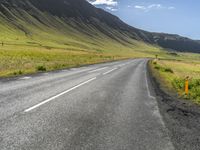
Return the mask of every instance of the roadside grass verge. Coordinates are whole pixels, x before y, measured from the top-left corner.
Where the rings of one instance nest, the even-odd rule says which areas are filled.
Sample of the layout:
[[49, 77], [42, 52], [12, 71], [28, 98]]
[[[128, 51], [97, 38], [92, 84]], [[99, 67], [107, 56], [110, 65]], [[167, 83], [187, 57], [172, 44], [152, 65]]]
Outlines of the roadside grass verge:
[[[109, 49], [112, 45], [109, 46], [108, 49], [103, 49], [98, 51], [90, 50], [91, 49], [85, 50], [86, 49], [81, 50], [80, 48], [75, 48], [71, 50], [67, 47], [65, 48], [46, 46], [37, 46], [39, 45], [34, 46], [34, 42], [33, 45], [28, 45], [20, 44], [16, 45], [10, 44], [4, 44], [4, 46], [0, 46], [0, 77], [19, 76], [19, 75], [28, 74], [39, 72], [49, 71], [61, 69], [74, 67], [78, 67], [84, 65], [92, 64], [111, 61], [123, 59], [133, 58], [148, 57], [153, 57], [155, 52], [156, 54], [159, 49], [154, 47], [152, 51], [153, 52], [147, 50], [152, 48], [152, 47], [144, 44], [138, 45], [138, 49], [143, 48], [148, 49], [140, 52], [135, 46], [131, 51], [131, 48], [125, 48], [121, 51]], [[33, 44], [30, 41], [29, 44]]]
[[[161, 87], [165, 90], [170, 93], [175, 94], [177, 93], [179, 97], [191, 100], [195, 103], [200, 104], [200, 60], [196, 59], [187, 60], [181, 59], [183, 60], [158, 60], [157, 62], [153, 61], [148, 62], [151, 70], [152, 70], [154, 78], [155, 76], [161, 85]], [[185, 96], [184, 88], [185, 90], [185, 80], [188, 75], [189, 77], [189, 94]]]
[[105, 54], [93, 53], [81, 51], [74, 51], [55, 49], [47, 50], [49, 49], [32, 48], [31, 49], [17, 50], [13, 49], [9, 50], [0, 50], [0, 75], [1, 77], [14, 76], [39, 72], [44, 71], [48, 71], [66, 68], [77, 67], [84, 65], [97, 63], [116, 60], [120, 59], [124, 59], [126, 57], [114, 56]]

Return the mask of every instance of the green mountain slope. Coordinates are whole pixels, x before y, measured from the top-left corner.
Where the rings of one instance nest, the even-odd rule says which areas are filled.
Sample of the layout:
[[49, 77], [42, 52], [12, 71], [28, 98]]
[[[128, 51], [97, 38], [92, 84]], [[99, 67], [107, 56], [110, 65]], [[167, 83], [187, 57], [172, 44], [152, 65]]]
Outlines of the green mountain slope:
[[[64, 0], [52, 0], [52, 2], [57, 2], [51, 6], [53, 7], [48, 7], [51, 0], [43, 0], [39, 1], [35, 0], [0, 0], [0, 76], [5, 76], [16, 75], [41, 71], [59, 69], [63, 68], [107, 61], [118, 59], [134, 57], [153, 56], [160, 51], [159, 48], [153, 46], [129, 37], [128, 35], [118, 30], [113, 28], [108, 24], [94, 17], [87, 18], [88, 14], [83, 14], [82, 8], [78, 9], [78, 6], [82, 7], [76, 0], [74, 1], [66, 0], [75, 6], [67, 8], [64, 4], [64, 10], [70, 11], [69, 12], [55, 14], [54, 9], [56, 4], [60, 4], [63, 5]], [[92, 8], [92, 12], [97, 10], [87, 2], [80, 0], [85, 5]], [[59, 6], [59, 10], [58, 7], [56, 12], [60, 10], [61, 6]], [[44, 2], [46, 4], [40, 3], [40, 2]], [[62, 14], [65, 16], [60, 16]]]
[[[36, 3], [37, 0], [9, 0], [7, 1], [1, 0], [0, 13], [0, 40], [8, 44], [22, 44], [39, 46], [63, 48], [75, 50], [105, 51], [109, 52], [119, 52], [123, 49], [131, 49], [140, 45], [143, 46], [148, 48], [147, 44], [142, 44], [136, 40], [131, 38], [128, 34], [122, 32], [103, 22], [98, 19], [90, 17], [90, 19], [85, 19], [87, 15], [83, 16], [78, 13], [77, 16], [72, 11], [71, 13], [75, 16], [65, 16], [70, 13], [65, 11], [64, 16], [59, 16], [59, 13], [55, 14], [49, 10], [45, 10], [45, 7], [49, 6], [48, 4], [51, 0], [42, 0], [46, 4], [40, 3], [41, 2]], [[75, 3], [73, 7], [77, 7], [78, 2], [74, 2], [67, 0], [71, 3]], [[84, 0], [84, 4], [86, 4], [93, 9], [97, 9], [87, 3]], [[58, 4], [63, 2], [62, 0], [53, 1]], [[68, 7], [71, 10], [75, 10], [75, 8]], [[41, 6], [44, 5], [44, 8]], [[105, 13], [104, 11], [100, 10], [101, 11]]]
[[[200, 42], [176, 35], [172, 35], [168, 34], [147, 32], [130, 26], [121, 21], [120, 19], [100, 9], [94, 7], [84, 0], [0, 0], [0, 28], [1, 26], [0, 40], [8, 42], [12, 41], [18, 43], [25, 43], [30, 42], [30, 40], [40, 44], [41, 38], [45, 44], [51, 45], [58, 44], [62, 47], [66, 44], [71, 46], [76, 45], [76, 47], [84, 48], [88, 48], [88, 42], [90, 49], [103, 48], [102, 46], [106, 45], [106, 49], [109, 42], [117, 44], [129, 46], [137, 45], [138, 41], [161, 46], [162, 47], [179, 51], [195, 52], [199, 52], [200, 48]], [[55, 38], [55, 34], [60, 38]]]
[[[199, 42], [173, 35], [162, 34], [156, 33], [152, 33], [137, 29], [126, 24], [116, 17], [108, 13], [101, 9], [96, 8], [84, 0], [0, 0], [0, 43], [2, 43], [0, 46], [0, 76], [15, 75], [25, 73], [30, 73], [38, 71], [51, 70], [99, 62], [132, 57], [153, 57], [156, 55], [168, 55], [163, 51], [161, 50], [160, 46], [175, 49], [173, 44], [166, 44], [170, 40], [175, 43], [174, 45], [177, 46], [176, 42], [180, 42], [184, 39], [186, 45], [190, 41], [189, 47], [193, 47], [195, 51], [199, 48]], [[179, 50], [180, 46], [176, 49]], [[190, 45], [196, 45], [196, 47]]]

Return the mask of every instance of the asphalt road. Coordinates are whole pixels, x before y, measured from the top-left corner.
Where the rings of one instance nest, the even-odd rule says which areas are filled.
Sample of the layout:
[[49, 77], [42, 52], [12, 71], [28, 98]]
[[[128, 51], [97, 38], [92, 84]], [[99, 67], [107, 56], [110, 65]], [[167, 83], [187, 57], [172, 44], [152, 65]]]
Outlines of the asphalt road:
[[157, 102], [154, 96], [154, 92], [149, 81], [146, 69], [147, 59], [137, 59], [92, 65], [84, 67], [39, 74], [35, 76], [29, 76], [19, 77], [15, 79], [7, 80], [0, 80], [0, 150], [81, 150], [173, 150], [174, 148], [168, 135], [168, 132], [159, 111]]

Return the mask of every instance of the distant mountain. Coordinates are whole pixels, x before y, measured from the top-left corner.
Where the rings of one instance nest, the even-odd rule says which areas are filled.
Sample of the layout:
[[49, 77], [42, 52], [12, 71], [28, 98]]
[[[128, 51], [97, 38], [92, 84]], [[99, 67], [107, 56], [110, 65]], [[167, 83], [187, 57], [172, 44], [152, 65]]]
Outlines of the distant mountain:
[[132, 27], [128, 25], [122, 21], [117, 17], [101, 9], [95, 7], [90, 4], [85, 0], [0, 0], [0, 27], [7, 25], [9, 29], [13, 29], [22, 31], [27, 36], [34, 36], [31, 33], [37, 29], [43, 30], [48, 28], [50, 30], [57, 30], [61, 33], [64, 33], [74, 35], [71, 33], [79, 32], [86, 36], [89, 36], [98, 39], [98, 36], [104, 36], [108, 38], [116, 41], [122, 44], [128, 43], [131, 44], [129, 39], [132, 39], [143, 42], [160, 46], [164, 48], [185, 52], [193, 52], [200, 53], [200, 42], [176, 35], [161, 33], [154, 33], [145, 31]]

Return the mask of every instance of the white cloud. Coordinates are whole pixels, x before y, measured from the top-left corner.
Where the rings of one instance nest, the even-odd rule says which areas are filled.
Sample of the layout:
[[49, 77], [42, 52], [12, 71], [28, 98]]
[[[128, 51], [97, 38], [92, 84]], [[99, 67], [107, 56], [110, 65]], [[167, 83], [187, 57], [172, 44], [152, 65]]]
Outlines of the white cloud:
[[175, 7], [171, 6], [167, 8], [170, 10], [175, 9]]
[[146, 8], [153, 9], [158, 9], [163, 8], [161, 4], [152, 4], [150, 5]]
[[145, 10], [147, 9], [145, 6], [137, 5], [133, 8]]
[[103, 5], [105, 9], [109, 10], [110, 11], [117, 11], [118, 9], [117, 10], [118, 2], [115, 0], [89, 0], [87, 1], [93, 5]]
[[111, 11], [117, 11], [118, 9], [108, 6], [105, 8]]
[[89, 2], [93, 5], [104, 5], [113, 6], [117, 6], [118, 4], [118, 2], [114, 0], [88, 0], [88, 2]]
[[160, 4], [152, 4], [150, 5], [145, 6], [143, 5], [138, 5], [134, 6], [135, 9], [142, 10], [146, 12], [153, 10], [166, 9], [171, 10], [176, 8], [172, 6], [168, 7], [163, 6]]

